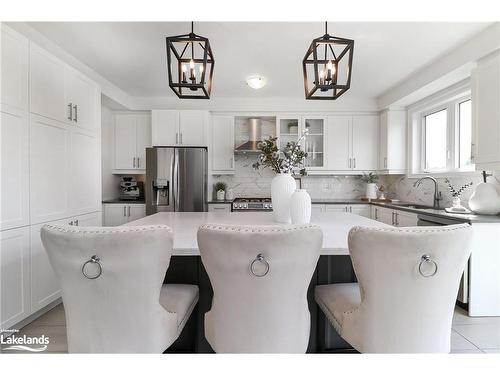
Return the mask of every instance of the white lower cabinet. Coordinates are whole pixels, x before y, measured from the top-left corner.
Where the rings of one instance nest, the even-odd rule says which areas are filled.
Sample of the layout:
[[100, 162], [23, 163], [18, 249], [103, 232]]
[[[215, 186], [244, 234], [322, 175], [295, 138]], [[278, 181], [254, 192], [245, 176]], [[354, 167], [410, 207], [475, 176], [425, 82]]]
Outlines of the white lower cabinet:
[[391, 225], [399, 227], [404, 227], [417, 226], [418, 215], [415, 213], [399, 210], [377, 206], [371, 206], [371, 218], [378, 221]]
[[122, 203], [109, 203], [103, 205], [104, 219], [104, 226], [117, 226], [122, 225], [128, 222], [136, 220], [146, 216], [146, 211], [145, 204], [137, 203]]
[[29, 316], [31, 311], [30, 304], [30, 227], [23, 227], [21, 228], [13, 229], [0, 232], [0, 274], [1, 312], [0, 316], [1, 320], [0, 329], [7, 329]]
[[29, 224], [29, 135], [28, 123], [26, 115], [20, 115], [2, 112], [0, 123], [0, 160], [1, 176], [0, 229], [3, 230], [24, 226]]
[[[61, 296], [61, 290], [51, 265], [47, 254], [42, 244], [40, 236], [40, 231], [44, 224], [40, 224], [31, 226], [31, 249], [30, 253], [31, 265], [31, 309], [33, 313], [49, 304]], [[86, 214], [47, 223], [52, 224], [64, 225], [68, 224], [82, 227], [89, 226], [101, 226], [101, 212], [94, 213]]]
[[348, 213], [352, 213], [357, 215], [366, 217], [370, 218], [370, 206], [366, 204], [353, 204], [349, 205], [343, 204], [312, 204], [312, 212], [329, 212]]
[[208, 212], [231, 212], [231, 204], [229, 203], [209, 203], [208, 206]]

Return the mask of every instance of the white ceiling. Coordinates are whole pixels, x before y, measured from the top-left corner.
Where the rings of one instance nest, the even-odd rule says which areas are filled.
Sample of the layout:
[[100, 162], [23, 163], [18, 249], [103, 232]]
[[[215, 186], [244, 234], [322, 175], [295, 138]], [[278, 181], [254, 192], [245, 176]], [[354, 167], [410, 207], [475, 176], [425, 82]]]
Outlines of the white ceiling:
[[[320, 22], [197, 22], [195, 26], [195, 33], [209, 38], [216, 61], [212, 97], [291, 97], [296, 98], [304, 96], [301, 61], [312, 39], [324, 34], [324, 24]], [[37, 22], [28, 24], [127, 93], [133, 96], [175, 96], [167, 86], [165, 64], [165, 37], [189, 32], [190, 22], [93, 22], [89, 23]], [[373, 98], [382, 94], [417, 70], [489, 26], [489, 23], [405, 23], [345, 22], [341, 23], [329, 23], [329, 34], [355, 40], [353, 72], [351, 88], [344, 96]], [[245, 85], [245, 79], [253, 74], [261, 74], [267, 78], [268, 86], [256, 92]]]

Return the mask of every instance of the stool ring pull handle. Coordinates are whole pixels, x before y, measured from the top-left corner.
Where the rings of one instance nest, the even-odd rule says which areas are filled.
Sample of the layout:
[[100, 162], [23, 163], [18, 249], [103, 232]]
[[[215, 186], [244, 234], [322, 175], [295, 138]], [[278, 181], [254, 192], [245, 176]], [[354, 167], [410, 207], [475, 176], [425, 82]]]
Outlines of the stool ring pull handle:
[[[257, 277], [263, 277], [267, 275], [269, 271], [270, 267], [269, 263], [267, 261], [263, 255], [263, 254], [259, 253], [256, 257], [252, 262], [250, 266], [250, 270], [253, 275]], [[254, 271], [254, 267], [257, 262], [262, 263], [265, 265], [265, 270], [264, 272], [259, 274]]]
[[[430, 277], [435, 276], [438, 270], [438, 266], [437, 263], [433, 260], [432, 260], [430, 255], [426, 254], [425, 254], [421, 256], [421, 258], [418, 269], [421, 276], [426, 277]], [[431, 264], [435, 267], [432, 273], [424, 273], [422, 266], [425, 264]]]
[[[83, 264], [82, 268], [82, 272], [84, 276], [88, 279], [95, 279], [101, 276], [102, 272], [102, 267], [100, 262], [100, 258], [96, 255], [93, 255], [90, 259]], [[95, 264], [98, 266], [98, 272], [94, 275], [90, 275], [86, 273], [85, 269], [88, 263]]]

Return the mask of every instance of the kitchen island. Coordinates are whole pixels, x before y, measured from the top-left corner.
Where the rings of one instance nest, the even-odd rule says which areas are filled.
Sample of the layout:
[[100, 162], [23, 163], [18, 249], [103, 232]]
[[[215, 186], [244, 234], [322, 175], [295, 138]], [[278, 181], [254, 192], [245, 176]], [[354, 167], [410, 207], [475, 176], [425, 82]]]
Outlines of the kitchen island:
[[[211, 307], [213, 292], [209, 279], [202, 262], [197, 242], [197, 231], [200, 225], [205, 224], [271, 225], [284, 225], [273, 222], [271, 212], [162, 212], [125, 224], [129, 226], [146, 225], [166, 225], [172, 228], [174, 237], [173, 246], [173, 255], [163, 283], [181, 283], [198, 285], [200, 294], [198, 305], [177, 341], [169, 348], [169, 352], [209, 353], [214, 352], [204, 337], [204, 315]], [[323, 232], [323, 244], [319, 261], [308, 290], [308, 302], [311, 315], [311, 328], [308, 352], [340, 352], [353, 350], [336, 332], [318, 307], [314, 299], [314, 289], [316, 285], [338, 283], [355, 282], [356, 278], [352, 266], [348, 250], [348, 234], [351, 228], [359, 226], [386, 228], [391, 226], [362, 216], [349, 213], [327, 212], [313, 212], [310, 223], [319, 225]]]
[[[187, 256], [200, 255], [197, 242], [197, 231], [200, 225], [207, 224], [259, 225], [283, 225], [273, 221], [271, 212], [172, 212], [161, 212], [126, 224], [127, 226], [146, 225], [167, 225], [172, 229], [174, 234], [173, 256]], [[347, 237], [349, 230], [355, 226], [380, 227], [390, 227], [389, 225], [364, 217], [350, 213], [314, 212], [310, 223], [319, 225], [323, 232], [323, 244], [321, 255], [348, 255]]]

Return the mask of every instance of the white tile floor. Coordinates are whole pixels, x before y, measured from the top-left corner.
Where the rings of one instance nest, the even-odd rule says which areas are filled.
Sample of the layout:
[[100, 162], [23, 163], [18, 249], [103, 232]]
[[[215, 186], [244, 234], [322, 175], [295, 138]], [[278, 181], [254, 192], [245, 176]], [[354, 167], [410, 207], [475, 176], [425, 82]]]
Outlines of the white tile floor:
[[[474, 318], [468, 317], [465, 311], [456, 307], [453, 320], [451, 338], [451, 353], [493, 353], [500, 354], [500, 317], [488, 317]], [[57, 306], [21, 330], [20, 334], [36, 336], [43, 334], [49, 336], [51, 340], [47, 352], [51, 353], [62, 353], [67, 352], [67, 343], [64, 310], [62, 304]]]
[[469, 317], [463, 309], [456, 308], [453, 319], [451, 341], [451, 349], [452, 353], [500, 353], [500, 317]]

